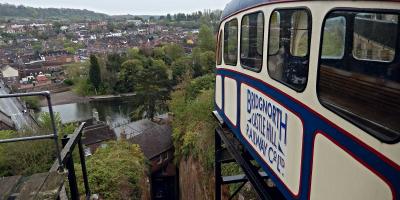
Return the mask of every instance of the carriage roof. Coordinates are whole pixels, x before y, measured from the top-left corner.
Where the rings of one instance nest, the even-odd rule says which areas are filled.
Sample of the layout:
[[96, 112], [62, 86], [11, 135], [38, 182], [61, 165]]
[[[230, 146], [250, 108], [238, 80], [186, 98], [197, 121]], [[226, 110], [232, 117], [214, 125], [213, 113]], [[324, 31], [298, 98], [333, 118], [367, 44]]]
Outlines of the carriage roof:
[[227, 4], [223, 11], [221, 19], [223, 19], [229, 16], [242, 10], [244, 10], [250, 8], [255, 7], [259, 5], [273, 3], [277, 2], [281, 2], [290, 1], [290, 0], [233, 0]]
[[[259, 6], [260, 5], [275, 3], [284, 2], [303, 1], [308, 1], [306, 0], [232, 0], [227, 4], [222, 13], [221, 19], [223, 20], [224, 19], [238, 12], [255, 7]], [[386, 1], [390, 1], [399, 2], [400, 0], [383, 0]], [[312, 0], [307, 0], [310, 1]]]

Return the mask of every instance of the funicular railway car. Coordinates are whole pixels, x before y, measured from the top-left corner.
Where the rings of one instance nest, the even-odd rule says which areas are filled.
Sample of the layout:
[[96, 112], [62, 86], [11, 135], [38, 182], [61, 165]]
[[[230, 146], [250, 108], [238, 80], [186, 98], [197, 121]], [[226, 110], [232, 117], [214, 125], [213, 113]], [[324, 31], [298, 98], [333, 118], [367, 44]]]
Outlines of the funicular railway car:
[[286, 199], [315, 199], [319, 200], [332, 199], [359, 199], [382, 200], [400, 199], [400, 34], [399, 29], [400, 1], [353, 1], [233, 0], [224, 9], [218, 34], [215, 96], [216, 112], [234, 135], [268, 175]]

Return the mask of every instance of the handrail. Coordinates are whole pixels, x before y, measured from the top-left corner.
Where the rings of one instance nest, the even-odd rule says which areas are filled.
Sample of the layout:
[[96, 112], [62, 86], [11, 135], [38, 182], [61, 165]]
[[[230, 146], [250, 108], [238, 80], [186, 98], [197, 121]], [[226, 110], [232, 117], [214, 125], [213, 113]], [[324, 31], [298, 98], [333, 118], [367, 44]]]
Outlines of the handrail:
[[[68, 176], [70, 195], [71, 200], [80, 200], [79, 191], [77, 185], [77, 181], [75, 171], [74, 163], [72, 153], [78, 144], [80, 162], [82, 173], [85, 190], [86, 199], [90, 199], [91, 192], [90, 191], [88, 179], [87, 174], [85, 158], [83, 146], [81, 139], [82, 139], [83, 129], [85, 128], [86, 122], [82, 122], [76, 130], [72, 134], [66, 135], [62, 138], [62, 142], [63, 148], [61, 152], [61, 160], [65, 167], [68, 171]], [[58, 165], [57, 161], [53, 163], [50, 172], [61, 170]]]
[[[82, 122], [79, 127], [75, 129], [74, 133], [70, 135], [68, 135], [68, 139], [69, 139], [67, 143], [63, 148], [60, 154], [61, 154], [61, 162], [64, 163], [65, 163], [68, 158], [68, 154], [72, 153], [72, 151], [75, 147], [75, 146], [81, 138], [83, 130], [86, 124], [86, 122]], [[51, 171], [55, 171], [59, 170], [57, 163], [56, 161], [52, 166], [50, 170]]]
[[5, 98], [14, 98], [18, 97], [35, 96], [42, 96], [46, 97], [50, 116], [53, 133], [52, 135], [46, 135], [36, 136], [24, 137], [14, 138], [4, 139], [0, 140], [0, 144], [3, 143], [19, 142], [24, 141], [40, 140], [45, 139], [53, 139], [55, 144], [59, 169], [62, 169], [63, 165], [61, 158], [60, 150], [58, 140], [58, 136], [57, 129], [55, 123], [54, 115], [52, 107], [50, 92], [48, 91], [44, 91], [40, 92], [19, 93], [10, 94], [6, 94], [0, 95], [0, 99]]

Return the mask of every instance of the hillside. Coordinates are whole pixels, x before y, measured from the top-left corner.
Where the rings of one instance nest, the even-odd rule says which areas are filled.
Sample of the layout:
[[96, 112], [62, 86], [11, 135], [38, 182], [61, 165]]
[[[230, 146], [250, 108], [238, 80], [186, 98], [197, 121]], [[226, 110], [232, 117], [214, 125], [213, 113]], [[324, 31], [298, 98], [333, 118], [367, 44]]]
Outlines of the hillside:
[[87, 10], [74, 9], [58, 8], [37, 8], [22, 6], [23, 5], [17, 6], [9, 4], [0, 4], [0, 19], [30, 19], [53, 20], [98, 20], [105, 19], [109, 17], [108, 15]]

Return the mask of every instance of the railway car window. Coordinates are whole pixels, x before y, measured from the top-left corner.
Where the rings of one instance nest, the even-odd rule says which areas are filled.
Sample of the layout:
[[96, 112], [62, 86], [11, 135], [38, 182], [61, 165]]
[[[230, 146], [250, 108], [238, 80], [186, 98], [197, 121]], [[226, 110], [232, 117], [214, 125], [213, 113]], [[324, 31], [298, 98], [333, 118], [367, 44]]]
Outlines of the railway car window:
[[357, 13], [354, 19], [354, 28], [353, 51], [353, 56], [358, 59], [365, 60], [372, 60], [376, 61], [389, 62], [393, 61], [395, 54], [396, 34], [395, 27], [397, 27], [398, 21], [397, 15], [388, 14], [366, 13]]
[[[395, 54], [399, 52], [399, 33], [398, 14], [364, 13], [353, 11], [333, 11], [326, 17], [321, 49], [320, 62], [317, 88], [320, 101], [322, 105], [384, 142], [391, 143], [400, 141], [400, 58]], [[331, 33], [338, 33], [333, 37]], [[339, 34], [344, 31], [344, 35]]]
[[322, 58], [327, 59], [340, 59], [344, 56], [345, 44], [346, 25], [346, 21], [344, 17], [342, 16], [338, 16], [340, 17], [333, 17], [326, 20], [325, 23], [323, 38], [324, 38], [322, 48]]
[[220, 31], [218, 38], [217, 54], [217, 65], [221, 65], [222, 63], [222, 31]]
[[269, 44], [268, 42], [269, 48], [268, 46], [269, 55], [274, 55], [278, 53], [279, 49], [279, 45], [280, 29], [280, 17], [279, 12], [273, 12], [273, 14], [271, 15], [269, 31]]
[[263, 48], [264, 26], [264, 16], [262, 12], [259, 12], [246, 15], [242, 18], [241, 29], [241, 47], [240, 60], [243, 67], [258, 71], [262, 68], [263, 52]]
[[307, 55], [308, 51], [308, 21], [308, 17], [306, 12], [304, 11], [296, 11], [292, 14], [291, 25], [291, 33], [290, 52], [293, 56], [297, 56], [302, 57]]
[[235, 66], [237, 65], [238, 44], [238, 21], [235, 19], [234, 19], [226, 23], [225, 22], [224, 31], [224, 51], [223, 56], [225, 64]]
[[311, 35], [310, 24], [310, 17], [307, 11], [303, 9], [287, 9], [283, 10], [277, 10], [272, 13], [270, 21], [270, 27], [268, 55], [268, 70], [270, 77], [297, 91], [301, 91], [305, 89], [307, 81], [308, 72], [310, 33]]

